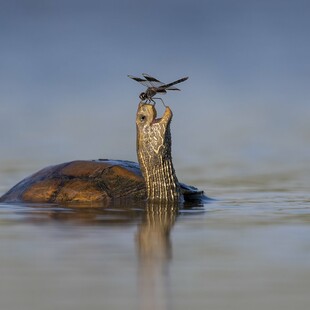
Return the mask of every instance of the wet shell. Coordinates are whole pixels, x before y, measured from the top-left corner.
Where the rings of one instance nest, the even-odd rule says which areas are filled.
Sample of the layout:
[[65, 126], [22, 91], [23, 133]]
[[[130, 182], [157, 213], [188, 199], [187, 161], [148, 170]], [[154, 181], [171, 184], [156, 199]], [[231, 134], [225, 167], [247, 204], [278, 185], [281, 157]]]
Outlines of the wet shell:
[[[130, 161], [101, 159], [101, 160], [86, 161], [80, 160], [47, 167], [22, 180], [0, 198], [0, 202], [16, 202], [20, 201], [27, 202], [45, 202], [49, 203], [80, 202], [97, 202], [101, 201], [105, 203], [118, 199], [146, 199], [146, 193], [145, 183], [138, 164]], [[198, 190], [194, 187], [180, 183], [181, 190], [186, 200], [191, 199], [195, 199], [201, 197], [203, 192]]]
[[28, 202], [72, 202], [109, 201], [116, 198], [127, 197], [140, 199], [145, 197], [145, 185], [138, 164], [130, 161], [106, 160], [96, 160], [92, 161], [75, 161], [47, 167], [26, 178], [20, 182], [0, 198], [0, 201], [11, 202], [21, 201]]

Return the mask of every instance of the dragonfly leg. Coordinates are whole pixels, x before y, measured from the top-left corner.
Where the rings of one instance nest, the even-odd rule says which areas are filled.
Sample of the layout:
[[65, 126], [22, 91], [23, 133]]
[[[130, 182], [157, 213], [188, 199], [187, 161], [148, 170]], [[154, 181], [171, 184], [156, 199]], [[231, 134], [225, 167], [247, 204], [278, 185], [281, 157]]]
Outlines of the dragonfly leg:
[[151, 98], [149, 98], [145, 100], [145, 103], [148, 104], [153, 104], [155, 107], [156, 102]]
[[[155, 99], [161, 100], [161, 101], [165, 108], [166, 107], [167, 107], [164, 102], [161, 98], [152, 98]], [[152, 101], [156, 102], [153, 100], [152, 100]], [[155, 104], [154, 103], [154, 105], [155, 105]]]

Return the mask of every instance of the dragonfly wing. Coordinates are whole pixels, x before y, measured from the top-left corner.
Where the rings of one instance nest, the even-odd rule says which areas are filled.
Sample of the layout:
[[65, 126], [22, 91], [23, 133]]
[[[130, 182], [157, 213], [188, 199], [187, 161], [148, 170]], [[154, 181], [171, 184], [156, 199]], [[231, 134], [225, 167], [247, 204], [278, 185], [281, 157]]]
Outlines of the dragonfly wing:
[[176, 84], [180, 83], [187, 80], [188, 78], [189, 77], [185, 77], [183, 78], [182, 78], [170, 83], [162, 85], [161, 87], [166, 89], [170, 88], [171, 90], [171, 86], [172, 86]]
[[157, 88], [156, 93], [165, 94], [166, 92], [167, 91], [163, 88]]
[[138, 82], [146, 87], [152, 87], [152, 84], [148, 81], [144, 79], [137, 77], [131, 76], [133, 75], [128, 75], [128, 77]]
[[151, 87], [156, 87], [156, 88], [160, 87], [164, 85], [164, 83], [153, 77], [145, 73], [142, 73], [142, 74], [147, 81], [151, 83], [150, 84], [153, 86]]
[[180, 91], [180, 89], [172, 86], [165, 89], [168, 90], [175, 90]]

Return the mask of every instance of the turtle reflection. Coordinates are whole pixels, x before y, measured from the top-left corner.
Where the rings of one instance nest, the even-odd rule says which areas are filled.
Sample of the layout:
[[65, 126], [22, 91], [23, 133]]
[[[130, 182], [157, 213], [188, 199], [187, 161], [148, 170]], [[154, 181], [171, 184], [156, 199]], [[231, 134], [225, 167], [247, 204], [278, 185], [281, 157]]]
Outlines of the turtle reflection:
[[160, 203], [148, 202], [146, 208], [143, 218], [138, 230], [136, 237], [137, 250], [139, 259], [139, 273], [140, 303], [141, 309], [166, 309], [169, 307], [164, 303], [170, 298], [165, 298], [169, 292], [168, 270], [169, 262], [172, 256], [172, 246], [170, 236], [170, 232], [177, 218], [178, 212], [178, 206], [167, 203]]

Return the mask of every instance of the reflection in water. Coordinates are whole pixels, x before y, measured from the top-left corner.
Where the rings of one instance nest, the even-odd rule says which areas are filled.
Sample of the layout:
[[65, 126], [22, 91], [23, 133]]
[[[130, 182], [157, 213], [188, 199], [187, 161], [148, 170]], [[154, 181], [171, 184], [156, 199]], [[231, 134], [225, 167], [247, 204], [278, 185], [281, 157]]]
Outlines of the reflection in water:
[[167, 302], [172, 300], [166, 296], [169, 292], [169, 288], [168, 263], [172, 253], [171, 248], [170, 231], [175, 222], [178, 211], [178, 206], [165, 203], [155, 203], [149, 202], [147, 205], [143, 220], [139, 227], [136, 239], [139, 257], [139, 284], [141, 300], [140, 305], [141, 309], [167, 309], [168, 307]]
[[[136, 250], [138, 266], [138, 303], [141, 309], [169, 309], [169, 304], [173, 302], [172, 297], [170, 281], [169, 268], [172, 256], [172, 246], [170, 236], [170, 232], [177, 218], [180, 208], [190, 210], [193, 208], [197, 208], [201, 209], [202, 204], [181, 205], [183, 206], [159, 203], [143, 202], [139, 203], [129, 204], [120, 203], [113, 206], [103, 206], [89, 207], [78, 205], [64, 206], [44, 204], [21, 204], [17, 205], [9, 204], [2, 204], [0, 209], [2, 222], [11, 223], [21, 222], [41, 225], [53, 221], [60, 223], [66, 223], [64, 227], [68, 224], [80, 228], [84, 226], [96, 226], [100, 230], [101, 227], [106, 227], [110, 226], [123, 227], [127, 225], [137, 225], [137, 232], [131, 236], [129, 234], [129, 241], [132, 245], [136, 244]], [[15, 217], [11, 215], [15, 213]]]
[[[309, 285], [309, 192], [264, 192], [230, 194], [230, 200], [215, 201], [203, 208], [200, 204], [186, 205], [179, 209], [155, 204], [119, 203], [112, 206], [89, 207], [29, 204], [0, 204], [0, 272], [1, 276], [0, 289], [0, 309], [30, 309], [35, 310], [60, 308], [65, 309], [88, 309], [90, 305], [97, 309], [213, 309], [217, 310], [228, 309], [246, 310], [250, 304], [253, 309], [272, 309], [277, 310], [308, 309], [309, 299], [308, 289]], [[177, 221], [178, 229], [171, 230]], [[178, 242], [172, 243], [176, 238]]]

